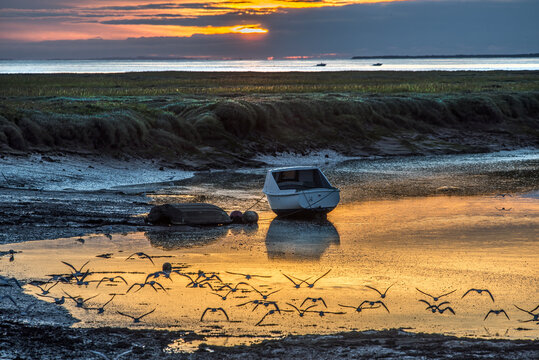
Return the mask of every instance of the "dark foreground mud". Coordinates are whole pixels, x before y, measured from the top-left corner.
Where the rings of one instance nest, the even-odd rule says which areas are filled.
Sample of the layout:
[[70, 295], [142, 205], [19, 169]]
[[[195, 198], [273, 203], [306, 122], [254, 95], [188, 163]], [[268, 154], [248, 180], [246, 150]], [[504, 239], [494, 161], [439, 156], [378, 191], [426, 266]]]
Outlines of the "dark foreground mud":
[[266, 341], [250, 346], [224, 347], [200, 346], [197, 352], [190, 354], [169, 352], [164, 350], [171, 342], [181, 338], [185, 341], [200, 340], [200, 336], [179, 331], [131, 330], [115, 328], [84, 329], [64, 328], [50, 326], [31, 326], [2, 321], [0, 325], [0, 356], [4, 359], [103, 359], [91, 351], [97, 351], [112, 359], [126, 351], [125, 359], [257, 359], [261, 358], [280, 359], [370, 359], [374, 358], [395, 359], [409, 358], [414, 359], [537, 359], [539, 355], [539, 341], [516, 341], [475, 339], [426, 334], [414, 334], [399, 330], [375, 331], [345, 333], [328, 336], [291, 336], [281, 340]]
[[[374, 358], [399, 359], [406, 357], [413, 359], [441, 359], [446, 358], [469, 359], [537, 359], [539, 355], [539, 341], [462, 338], [432, 334], [417, 334], [395, 329], [383, 331], [349, 332], [326, 336], [315, 335], [303, 336], [291, 336], [278, 340], [268, 340], [249, 346], [222, 347], [205, 345], [205, 336], [188, 331], [149, 330], [145, 329], [133, 330], [122, 328], [75, 328], [70, 326], [76, 322], [63, 307], [37, 300], [34, 296], [23, 294], [14, 283], [5, 285], [7, 279], [0, 276], [0, 280], [5, 286], [0, 286], [0, 294], [12, 297], [18, 304], [18, 309], [6, 299], [0, 300], [0, 359], [103, 359], [92, 351], [100, 352], [111, 359], [126, 352], [124, 359], [255, 359], [260, 358], [283, 359], [370, 359]], [[200, 344], [194, 353], [179, 353], [168, 346], [179, 340], [185, 343], [195, 342]]]

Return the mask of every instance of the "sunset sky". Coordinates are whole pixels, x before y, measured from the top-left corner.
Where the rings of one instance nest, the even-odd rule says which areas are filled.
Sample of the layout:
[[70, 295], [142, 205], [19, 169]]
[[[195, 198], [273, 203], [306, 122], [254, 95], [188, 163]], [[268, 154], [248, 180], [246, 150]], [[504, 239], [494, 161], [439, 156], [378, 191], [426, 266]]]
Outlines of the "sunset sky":
[[178, 57], [209, 58], [277, 58], [301, 56], [316, 57], [349, 57], [355, 55], [408, 55], [522, 53], [539, 52], [539, 0], [403, 0], [393, 1], [371, 0], [262, 0], [219, 0], [211, 1], [183, 0], [177, 1], [137, 0], [0, 0], [0, 58], [42, 59], [53, 58]]

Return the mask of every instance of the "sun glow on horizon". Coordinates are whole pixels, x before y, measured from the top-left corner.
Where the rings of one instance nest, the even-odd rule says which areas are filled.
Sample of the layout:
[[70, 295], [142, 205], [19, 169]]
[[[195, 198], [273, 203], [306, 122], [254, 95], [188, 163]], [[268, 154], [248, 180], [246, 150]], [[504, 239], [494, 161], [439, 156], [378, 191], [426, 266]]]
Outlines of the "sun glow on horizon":
[[251, 26], [247, 25], [248, 26], [242, 25], [234, 27], [231, 29], [233, 33], [248, 34], [264, 34], [269, 32], [268, 29], [262, 28], [261, 29], [260, 24], [259, 24]]

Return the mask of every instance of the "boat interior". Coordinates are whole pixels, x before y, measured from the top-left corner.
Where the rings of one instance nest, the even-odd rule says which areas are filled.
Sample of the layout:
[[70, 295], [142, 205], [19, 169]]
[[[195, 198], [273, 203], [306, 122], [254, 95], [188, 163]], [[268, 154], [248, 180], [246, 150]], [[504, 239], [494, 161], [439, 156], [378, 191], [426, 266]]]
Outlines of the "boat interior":
[[273, 172], [273, 176], [280, 190], [303, 190], [317, 188], [326, 188], [331, 189], [333, 188], [327, 180], [318, 169], [306, 169], [304, 170], [289, 170], [278, 172]]

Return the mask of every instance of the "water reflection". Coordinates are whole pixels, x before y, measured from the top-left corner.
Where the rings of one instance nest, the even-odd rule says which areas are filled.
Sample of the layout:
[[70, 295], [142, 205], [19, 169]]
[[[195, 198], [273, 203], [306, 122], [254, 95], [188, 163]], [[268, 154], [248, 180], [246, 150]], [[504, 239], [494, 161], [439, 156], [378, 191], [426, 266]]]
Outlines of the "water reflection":
[[203, 246], [211, 244], [225, 237], [228, 233], [228, 227], [220, 226], [222, 227], [178, 227], [178, 229], [171, 230], [170, 228], [164, 228], [162, 229], [149, 231], [144, 234], [149, 241], [152, 247], [158, 248], [164, 250], [171, 250], [197, 246]]
[[332, 244], [339, 245], [340, 241], [339, 233], [331, 222], [327, 220], [313, 222], [288, 219], [281, 219], [275, 218], [270, 225], [266, 237], [266, 246], [269, 259], [320, 259], [323, 254]]

